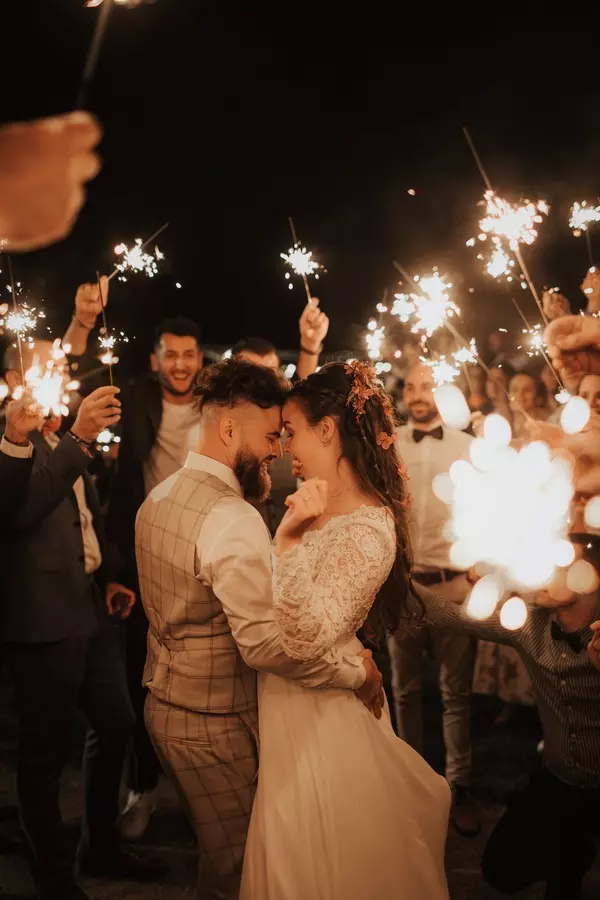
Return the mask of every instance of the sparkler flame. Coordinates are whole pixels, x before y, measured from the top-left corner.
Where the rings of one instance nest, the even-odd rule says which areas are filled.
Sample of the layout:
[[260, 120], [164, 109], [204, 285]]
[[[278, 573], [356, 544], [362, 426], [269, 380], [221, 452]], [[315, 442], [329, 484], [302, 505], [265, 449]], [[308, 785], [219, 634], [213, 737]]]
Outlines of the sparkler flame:
[[456, 362], [460, 364], [476, 364], [477, 362], [478, 352], [475, 339], [471, 338], [469, 342], [469, 347], [465, 346], [456, 351], [452, 354]]
[[[66, 355], [58, 338], [53, 344], [50, 359], [43, 368], [38, 358], [25, 373], [25, 388], [29, 391], [45, 417], [67, 415], [70, 398], [68, 391], [75, 390], [79, 386], [77, 382], [68, 382], [68, 368]], [[23, 393], [22, 387], [14, 392], [15, 400]]]
[[[486, 241], [489, 235], [492, 243], [491, 254], [485, 266], [486, 271], [494, 278], [506, 277], [510, 282], [513, 276], [511, 270], [514, 265], [508, 251], [517, 252], [520, 244], [532, 245], [538, 235], [537, 226], [549, 212], [549, 205], [543, 200], [536, 203], [525, 201], [523, 205], [513, 204], [498, 196], [491, 189], [484, 193], [487, 215], [479, 221], [479, 241]], [[473, 246], [476, 240], [472, 238], [467, 242], [467, 246]]]
[[[299, 276], [305, 279], [313, 275], [317, 280], [319, 277], [319, 271], [324, 268], [318, 261], [313, 258], [312, 253], [298, 242], [286, 252], [279, 255], [290, 268], [294, 274]], [[290, 273], [286, 273], [286, 279], [290, 279]], [[291, 290], [294, 286], [290, 283], [289, 287]]]
[[[452, 488], [443, 498], [443, 491], [439, 494], [451, 507], [450, 533], [454, 542], [451, 551], [452, 561], [466, 569], [482, 563], [491, 567], [503, 583], [503, 590], [528, 590], [539, 589], [550, 582], [568, 534], [568, 512], [574, 492], [572, 466], [562, 457], [553, 455], [546, 444], [535, 442], [518, 451], [509, 446], [510, 432], [503, 419], [497, 429], [491, 427], [500, 416], [492, 415], [487, 418], [485, 436], [472, 442], [470, 450], [471, 462], [459, 461], [452, 466], [448, 477]], [[494, 516], [489, 515], [489, 509], [494, 509]]]
[[0, 328], [13, 334], [23, 340], [31, 337], [36, 327], [39, 318], [45, 318], [44, 312], [37, 312], [36, 309], [29, 307], [24, 303], [15, 309], [11, 308], [6, 313], [0, 321]]
[[420, 357], [421, 362], [431, 368], [434, 381], [436, 386], [453, 383], [460, 373], [460, 369], [447, 360], [445, 356], [441, 356], [436, 360], [431, 360], [424, 357]]
[[378, 327], [376, 320], [371, 320], [368, 324], [368, 330], [365, 336], [365, 342], [369, 359], [376, 361], [381, 359], [383, 344], [385, 337], [385, 326]]
[[[129, 249], [125, 243], [118, 244], [114, 249], [114, 253], [118, 256], [122, 257], [122, 261], [116, 264], [116, 269], [120, 272], [144, 273], [147, 277], [152, 278], [157, 275], [159, 271], [157, 263], [165, 258], [163, 253], [155, 246], [153, 255], [142, 249], [143, 243], [142, 238], [136, 238], [134, 245]], [[126, 277], [122, 274], [118, 279], [126, 282]]]
[[396, 294], [391, 312], [403, 322], [407, 322], [414, 316], [414, 321], [411, 329], [413, 333], [424, 332], [428, 338], [444, 323], [445, 319], [460, 314], [460, 310], [451, 299], [449, 293], [453, 285], [449, 282], [434, 269], [431, 276], [423, 277], [415, 276], [414, 281], [419, 285], [420, 293]]
[[600, 221], [600, 206], [593, 207], [587, 205], [586, 200], [581, 203], [575, 202], [571, 208], [570, 215], [569, 226], [573, 231], [574, 236], [579, 237], [583, 232], [587, 231], [590, 225]]

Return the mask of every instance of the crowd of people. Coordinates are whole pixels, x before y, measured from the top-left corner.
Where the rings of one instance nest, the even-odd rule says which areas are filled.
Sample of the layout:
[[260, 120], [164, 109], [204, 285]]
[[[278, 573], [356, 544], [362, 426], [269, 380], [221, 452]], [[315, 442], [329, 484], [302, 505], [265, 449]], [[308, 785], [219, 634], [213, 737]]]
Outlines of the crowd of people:
[[[293, 385], [282, 376], [277, 348], [262, 338], [243, 338], [226, 361], [206, 366], [197, 323], [178, 315], [157, 325], [147, 373], [119, 386], [84, 379], [99, 366], [90, 340], [109, 290], [105, 281], [79, 287], [64, 341], [71, 369], [87, 386], [67, 417], [43, 416], [28, 391], [6, 405], [0, 453], [4, 586], [0, 615], [1, 650], [14, 690], [19, 732], [17, 791], [23, 843], [39, 900], [85, 900], [77, 874], [155, 882], [167, 873], [162, 860], [133, 853], [155, 810], [159, 778], [170, 779], [196, 836], [199, 855], [198, 895], [205, 900], [351, 900], [366, 897], [439, 900], [448, 896], [443, 860], [448, 821], [465, 839], [481, 831], [481, 816], [472, 789], [471, 695], [478, 690], [496, 690], [507, 703], [536, 703], [543, 728], [543, 767], [510, 802], [487, 842], [481, 872], [490, 885], [509, 895], [542, 880], [548, 900], [577, 900], [595, 856], [600, 788], [600, 596], [597, 589], [581, 595], [552, 582], [533, 599], [525, 625], [512, 632], [503, 627], [497, 612], [480, 622], [463, 611], [478, 573], [456, 567], [447, 530], [448, 509], [433, 492], [433, 480], [468, 453], [484, 417], [495, 412], [508, 419], [517, 443], [539, 437], [573, 458], [577, 504], [600, 493], [600, 321], [592, 315], [573, 316], [557, 296], [545, 298], [551, 320], [545, 336], [554, 367], [531, 372], [528, 358], [511, 358], [498, 332], [491, 337], [487, 370], [471, 366], [465, 388], [474, 422], [465, 432], [447, 427], [437, 410], [431, 365], [411, 359], [400, 384], [388, 392], [367, 363], [343, 361], [319, 366], [329, 323], [317, 300], [308, 304], [299, 321], [298, 365]], [[82, 205], [84, 184], [97, 172], [98, 125], [83, 113], [0, 130], [0, 237], [15, 253], [45, 245], [68, 234]], [[83, 756], [84, 812], [76, 860], [60, 814], [60, 778], [67, 759], [71, 728], [78, 709], [89, 723]], [[446, 767], [441, 777], [423, 759], [422, 691], [426, 656], [439, 660]], [[557, 425], [559, 382], [590, 404], [590, 421], [581, 433], [567, 437]], [[575, 513], [570, 537], [578, 557], [600, 567], [600, 538]], [[20, 395], [23, 368], [17, 347], [7, 347], [3, 376], [12, 394]], [[383, 652], [391, 659], [394, 731], [377, 662]], [[99, 434], [117, 428], [120, 440], [109, 454], [95, 454]], [[52, 354], [51, 343], [39, 340], [21, 352], [44, 363]], [[591, 314], [599, 285], [592, 272], [587, 283]], [[120, 790], [124, 772], [128, 794], [122, 803]]]

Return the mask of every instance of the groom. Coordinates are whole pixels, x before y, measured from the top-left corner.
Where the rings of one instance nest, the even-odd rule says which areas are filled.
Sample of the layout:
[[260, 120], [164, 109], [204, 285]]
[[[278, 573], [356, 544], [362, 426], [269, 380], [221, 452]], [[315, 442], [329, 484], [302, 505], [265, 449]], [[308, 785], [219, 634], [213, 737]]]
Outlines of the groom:
[[191, 452], [183, 468], [152, 491], [139, 511], [136, 526], [136, 552], [141, 595], [150, 626], [144, 681], [150, 691], [146, 703], [147, 726], [165, 771], [179, 793], [196, 833], [200, 856], [200, 900], [218, 900], [237, 897], [258, 769], [258, 726], [256, 669], [298, 680], [307, 687], [352, 689], [369, 706], [380, 696], [381, 677], [370, 657], [341, 658], [334, 650], [312, 664], [294, 662], [285, 655], [273, 616], [270, 536], [260, 514], [246, 501], [265, 499], [270, 490], [269, 464], [280, 457], [281, 410], [288, 386], [275, 371], [231, 359], [203, 371], [194, 392], [201, 416], [201, 436], [196, 452]]

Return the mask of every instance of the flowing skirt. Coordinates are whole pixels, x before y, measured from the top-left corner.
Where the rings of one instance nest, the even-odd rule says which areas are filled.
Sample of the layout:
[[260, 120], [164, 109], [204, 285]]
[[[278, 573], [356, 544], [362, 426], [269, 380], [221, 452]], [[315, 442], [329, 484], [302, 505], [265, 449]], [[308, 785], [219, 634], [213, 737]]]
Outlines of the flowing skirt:
[[449, 785], [408, 745], [394, 735], [387, 709], [379, 722], [349, 691], [305, 689], [298, 683], [267, 674], [259, 676], [260, 769], [258, 785], [247, 842], [240, 900], [413, 900], [448, 900], [444, 856], [450, 801]]

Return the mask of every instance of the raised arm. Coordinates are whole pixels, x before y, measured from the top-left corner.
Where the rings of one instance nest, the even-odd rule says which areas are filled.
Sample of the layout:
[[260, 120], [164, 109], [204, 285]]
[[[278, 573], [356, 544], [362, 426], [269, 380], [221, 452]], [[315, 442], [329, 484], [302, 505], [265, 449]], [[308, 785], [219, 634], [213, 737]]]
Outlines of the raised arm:
[[388, 576], [394, 561], [395, 543], [392, 527], [379, 510], [366, 511], [358, 517], [342, 517], [316, 538], [324, 545], [318, 573], [313, 580], [305, 544], [299, 543], [274, 558], [274, 589], [275, 615], [286, 653], [294, 659], [306, 661], [317, 659], [333, 647], [340, 638], [351, 637], [363, 625], [376, 595]]
[[365, 682], [365, 670], [360, 656], [344, 658], [339, 653], [322, 651], [309, 663], [298, 663], [288, 656], [278, 627], [274, 619], [270, 555], [271, 545], [267, 529], [257, 511], [249, 510], [247, 514], [239, 516], [239, 504], [229, 511], [225, 501], [212, 512], [209, 524], [213, 540], [212, 547], [205, 547], [205, 535], [201, 534], [198, 549], [210, 563], [202, 565], [210, 579], [212, 589], [222, 604], [234, 638], [246, 663], [253, 668], [298, 681], [307, 687], [320, 688], [335, 687], [356, 690]]
[[504, 644], [513, 645], [515, 632], [507, 631], [500, 623], [499, 613], [495, 613], [487, 619], [481, 621], [473, 619], [466, 614], [465, 604], [459, 605], [439, 597], [431, 589], [418, 584], [417, 590], [426, 607], [427, 623], [431, 625], [468, 633], [480, 639]]

